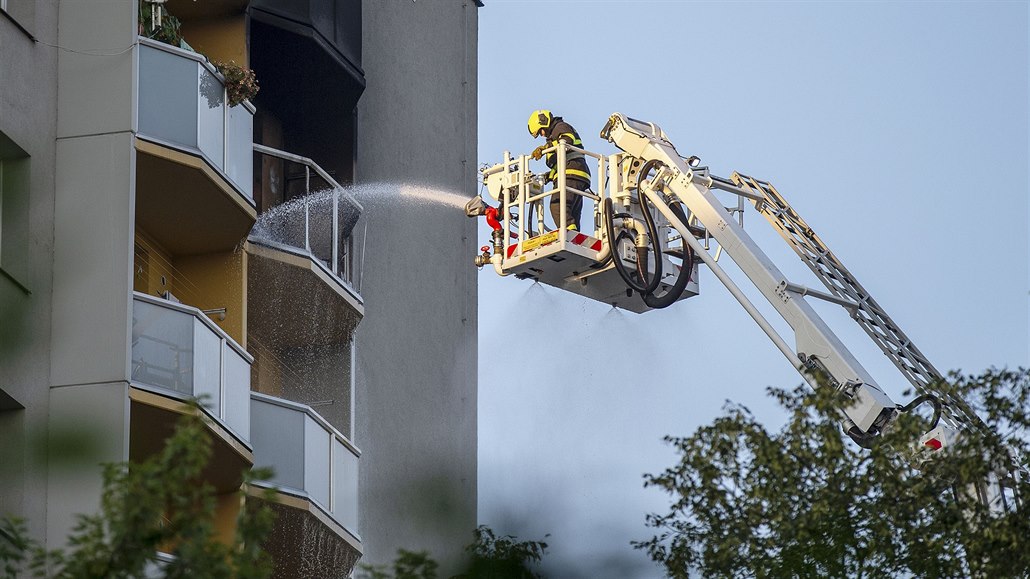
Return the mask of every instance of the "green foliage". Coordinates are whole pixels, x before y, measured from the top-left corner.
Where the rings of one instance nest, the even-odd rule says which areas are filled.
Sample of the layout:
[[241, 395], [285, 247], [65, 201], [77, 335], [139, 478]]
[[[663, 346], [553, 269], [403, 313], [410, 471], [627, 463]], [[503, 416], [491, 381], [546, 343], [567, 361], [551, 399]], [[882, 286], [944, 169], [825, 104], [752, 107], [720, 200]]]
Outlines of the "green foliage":
[[420, 551], [416, 552], [399, 549], [397, 557], [392, 566], [392, 574], [388, 565], [361, 565], [361, 579], [437, 579], [438, 564], [432, 559], [427, 551]]
[[[1030, 418], [1030, 371], [989, 371], [977, 377], [951, 376], [951, 383], [937, 386], [966, 400], [987, 425], [983, 434], [966, 429], [960, 443], [935, 454], [916, 446], [930, 421], [916, 414], [903, 414], [869, 451], [843, 437], [839, 427], [840, 400], [830, 387], [768, 390], [770, 395], [788, 412], [789, 419], [779, 431], [769, 431], [743, 406], [728, 404], [724, 415], [687, 437], [666, 437], [681, 456], [680, 463], [658, 475], [645, 475], [645, 485], [662, 489], [674, 499], [669, 513], [648, 515], [648, 524], [660, 531], [650, 539], [634, 544], [664, 566], [670, 577], [704, 576], [737, 577], [871, 577], [894, 576], [941, 577], [1026, 577], [1030, 572], [1030, 517], [1025, 504], [1018, 510], [993, 515], [970, 495], [971, 484], [982, 480], [1001, 465], [1027, 465]], [[1018, 495], [1030, 501], [1030, 483], [1025, 479], [1012, 482]]]
[[246, 100], [254, 98], [259, 91], [259, 88], [254, 71], [248, 68], [241, 66], [231, 60], [227, 62], [213, 62], [214, 65], [223, 76], [230, 106], [236, 106]]
[[[180, 20], [171, 14], [162, 6], [155, 7], [149, 2], [139, 0], [139, 33], [144, 36], [179, 48], [182, 38], [180, 30], [181, 26]], [[154, 19], [155, 10], [161, 11], [160, 26], [155, 26]]]
[[[23, 520], [9, 519], [0, 520], [0, 528], [9, 540], [0, 539], [0, 566], [7, 577], [19, 576], [19, 572], [33, 576], [65, 579], [102, 577], [107, 578], [141, 577], [147, 565], [156, 563], [158, 550], [171, 554], [175, 559], [163, 564], [163, 577], [170, 579], [195, 576], [202, 571], [204, 577], [217, 578], [264, 579], [272, 572], [270, 557], [260, 549], [260, 544], [272, 529], [273, 515], [268, 508], [240, 508], [234, 545], [217, 542], [214, 522], [215, 491], [199, 477], [211, 458], [211, 442], [198, 408], [184, 415], [161, 452], [141, 463], [104, 465], [104, 485], [99, 513], [92, 515], [81, 515], [68, 540], [68, 550], [46, 551], [29, 538]], [[245, 477], [244, 489], [253, 478], [267, 478], [268, 472], [255, 472]]]
[[[451, 579], [535, 579], [541, 576], [532, 571], [531, 567], [540, 562], [547, 548], [547, 543], [540, 541], [521, 541], [510, 535], [498, 537], [488, 526], [481, 525], [474, 531], [475, 541], [464, 548], [471, 558], [467, 571], [456, 576]], [[361, 565], [362, 574], [359, 579], [437, 579], [437, 564], [426, 551], [413, 552], [400, 549], [392, 567], [392, 573], [388, 565]]]
[[540, 562], [548, 546], [546, 542], [529, 540], [521, 541], [510, 535], [499, 537], [487, 526], [481, 525], [474, 532], [476, 540], [465, 549], [470, 555], [471, 560], [469, 571], [458, 576], [462, 579], [485, 579], [489, 578], [508, 579], [533, 579], [540, 576], [530, 570], [532, 566]]

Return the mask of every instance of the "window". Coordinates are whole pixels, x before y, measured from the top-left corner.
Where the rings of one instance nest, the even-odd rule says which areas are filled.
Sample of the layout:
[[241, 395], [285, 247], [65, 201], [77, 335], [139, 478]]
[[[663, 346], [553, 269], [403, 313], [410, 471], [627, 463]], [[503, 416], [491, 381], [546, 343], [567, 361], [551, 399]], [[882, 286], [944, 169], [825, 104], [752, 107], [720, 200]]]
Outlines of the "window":
[[0, 133], [0, 269], [10, 278], [23, 287], [28, 282], [29, 248], [29, 158], [25, 152], [2, 133]]

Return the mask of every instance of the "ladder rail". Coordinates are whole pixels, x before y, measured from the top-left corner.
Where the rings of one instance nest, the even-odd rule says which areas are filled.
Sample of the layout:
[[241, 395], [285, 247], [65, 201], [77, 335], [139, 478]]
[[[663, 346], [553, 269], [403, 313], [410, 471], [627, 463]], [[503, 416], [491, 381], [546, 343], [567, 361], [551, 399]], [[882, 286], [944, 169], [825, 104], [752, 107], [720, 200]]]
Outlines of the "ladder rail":
[[858, 305], [849, 314], [918, 392], [922, 394], [931, 393], [943, 399], [946, 404], [944, 416], [950, 422], [979, 429], [983, 427], [982, 421], [963, 400], [949, 392], [940, 391], [937, 387], [943, 380], [943, 376], [853, 275], [771, 183], [735, 172], [729, 180], [748, 193], [755, 207], [832, 294]]

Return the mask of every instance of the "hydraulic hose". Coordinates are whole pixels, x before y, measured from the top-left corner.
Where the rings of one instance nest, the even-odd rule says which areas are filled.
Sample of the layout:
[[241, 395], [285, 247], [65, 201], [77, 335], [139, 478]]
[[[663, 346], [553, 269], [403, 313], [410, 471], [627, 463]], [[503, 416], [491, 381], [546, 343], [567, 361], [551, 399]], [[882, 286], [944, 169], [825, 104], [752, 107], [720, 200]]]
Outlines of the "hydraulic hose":
[[[637, 188], [639, 201], [655, 256], [656, 265], [654, 273], [645, 290], [641, 291], [642, 298], [651, 295], [657, 288], [662, 277], [663, 259], [658, 241], [658, 231], [645, 195], [640, 188], [640, 183], [645, 179], [648, 172], [653, 168], [662, 165], [660, 161], [653, 159], [645, 163], [638, 174]], [[638, 256], [638, 267], [643, 282], [647, 282], [646, 277], [647, 262], [646, 257], [642, 259]], [[638, 255], [646, 256], [645, 251], [638, 251]]]
[[611, 254], [615, 268], [626, 284], [634, 291], [642, 292], [646, 290], [646, 286], [635, 281], [622, 263], [622, 259], [616, 255], [616, 249], [621, 239], [632, 236], [625, 231], [620, 231], [618, 238], [614, 234], [613, 220], [615, 216], [611, 198], [605, 198], [603, 202], [603, 218], [606, 236], [610, 245]]
[[646, 305], [654, 309], [661, 309], [669, 306], [676, 302], [682, 295], [689, 281], [694, 265], [694, 255], [693, 250], [684, 244], [685, 255], [684, 256], [681, 269], [674, 284], [664, 295], [659, 297], [652, 294], [646, 294], [642, 295], [643, 300]]
[[[616, 238], [614, 231], [613, 221], [615, 217], [632, 217], [624, 214], [615, 215], [611, 198], [603, 200], [602, 215], [606, 235], [609, 241], [610, 255], [619, 274], [630, 288], [640, 294], [645, 304], [654, 309], [666, 308], [676, 302], [682, 295], [690, 279], [694, 263], [694, 255], [692, 250], [686, 246], [683, 264], [676, 281], [663, 296], [655, 296], [654, 292], [658, 287], [662, 277], [663, 257], [659, 251], [657, 227], [645, 194], [640, 193], [639, 197], [646, 227], [656, 258], [656, 270], [652, 277], [647, 275], [647, 247], [637, 247], [637, 261], [639, 282], [629, 273], [619, 258], [614, 255], [616, 245], [624, 238], [633, 238], [628, 232], [622, 230]], [[651, 160], [644, 165], [638, 174], [638, 191], [641, 191], [639, 185], [650, 171], [662, 163], [657, 160]], [[675, 204], [670, 207], [685, 224], [686, 216], [681, 207]]]
[[930, 428], [931, 430], [937, 427], [942, 413], [942, 404], [939, 398], [932, 394], [923, 394], [904, 406], [898, 408], [898, 412], [905, 413], [910, 411], [925, 402], [930, 402], [934, 408], [934, 412]]
[[[661, 250], [658, 244], [658, 227], [654, 223], [654, 217], [651, 213], [651, 208], [647, 201], [647, 196], [640, 192], [640, 185], [637, 189], [641, 205], [641, 212], [644, 213], [644, 223], [647, 224], [647, 234], [651, 239], [651, 245], [654, 249], [654, 273], [644, 292], [641, 293], [641, 297], [649, 296], [653, 294], [658, 285], [661, 281], [661, 268], [664, 261], [661, 257]], [[657, 161], [649, 161], [643, 165], [645, 170], [650, 170], [649, 164], [654, 163], [661, 163]], [[643, 273], [647, 274], [647, 261], [644, 261]], [[647, 281], [646, 277], [642, 274], [642, 281]], [[640, 251], [641, 255], [646, 256], [645, 251]], [[642, 170], [641, 175], [648, 174]], [[638, 259], [637, 263], [640, 264], [642, 260]]]
[[[695, 256], [693, 250], [684, 241], [683, 246], [684, 254], [681, 269], [674, 284], [664, 295], [659, 297], [652, 294], [643, 295], [643, 300], [648, 307], [659, 309], [670, 306], [680, 298], [690, 280], [690, 276], [694, 268]], [[686, 215], [679, 203], [672, 203], [669, 207], [683, 223], [687, 223]]]

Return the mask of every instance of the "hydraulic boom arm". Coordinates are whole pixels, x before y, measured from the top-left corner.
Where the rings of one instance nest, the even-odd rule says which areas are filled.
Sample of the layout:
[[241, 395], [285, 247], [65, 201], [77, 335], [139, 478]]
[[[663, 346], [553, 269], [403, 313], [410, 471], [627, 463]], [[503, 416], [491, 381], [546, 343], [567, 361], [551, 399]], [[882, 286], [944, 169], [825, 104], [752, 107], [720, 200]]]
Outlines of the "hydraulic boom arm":
[[[659, 161], [663, 166], [654, 177], [641, 184], [639, 193], [646, 196], [680, 234], [683, 239], [726, 286], [796, 368], [825, 371], [852, 402], [843, 410], [853, 426], [848, 432], [858, 440], [873, 436], [882, 430], [897, 413], [896, 406], [819, 316], [795, 285], [790, 283], [775, 265], [725, 209], [721, 201], [712, 194], [713, 178], [690, 167], [656, 125], [634, 120], [617, 113], [610, 118], [600, 135], [630, 155], [648, 161]], [[794, 331], [795, 347], [791, 348], [759, 312], [691, 233], [687, 226], [671, 208], [667, 199], [671, 195], [683, 203], [775, 308]], [[811, 383], [810, 372], [801, 372]]]

